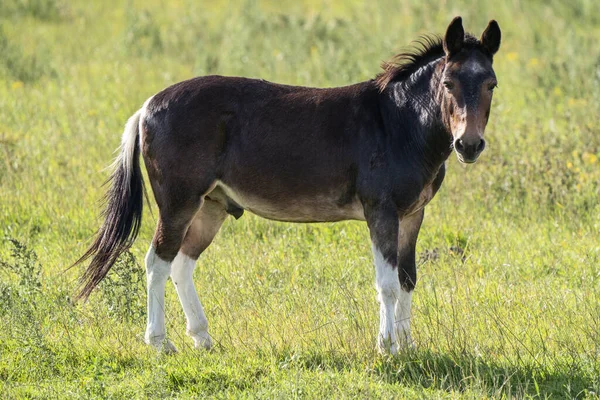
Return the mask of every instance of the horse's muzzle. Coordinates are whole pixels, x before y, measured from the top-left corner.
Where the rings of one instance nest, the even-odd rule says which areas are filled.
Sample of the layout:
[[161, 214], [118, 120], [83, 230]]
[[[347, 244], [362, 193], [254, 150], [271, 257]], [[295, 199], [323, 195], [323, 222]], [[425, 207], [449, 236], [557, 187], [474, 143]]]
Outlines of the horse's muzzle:
[[485, 140], [482, 138], [477, 138], [477, 140], [469, 141], [460, 138], [455, 140], [454, 144], [454, 148], [457, 154], [459, 161], [466, 163], [474, 163], [485, 148]]

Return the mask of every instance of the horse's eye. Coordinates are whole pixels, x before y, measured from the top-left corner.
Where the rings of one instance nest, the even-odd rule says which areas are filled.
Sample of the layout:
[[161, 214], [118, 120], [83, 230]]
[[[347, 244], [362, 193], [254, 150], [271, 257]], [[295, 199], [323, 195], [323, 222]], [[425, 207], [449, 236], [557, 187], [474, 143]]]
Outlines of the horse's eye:
[[497, 83], [491, 83], [490, 85], [489, 83], [488, 90], [491, 91], [492, 91], [498, 86]]
[[451, 90], [455, 87], [453, 86], [455, 86], [453, 82], [449, 81], [444, 81], [443, 84], [446, 89]]

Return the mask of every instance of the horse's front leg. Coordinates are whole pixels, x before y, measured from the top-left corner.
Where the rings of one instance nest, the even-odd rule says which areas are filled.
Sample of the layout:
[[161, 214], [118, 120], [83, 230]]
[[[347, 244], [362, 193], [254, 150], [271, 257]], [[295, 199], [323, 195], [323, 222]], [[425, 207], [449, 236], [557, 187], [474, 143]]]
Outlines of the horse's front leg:
[[394, 206], [378, 206], [365, 208], [365, 215], [370, 232], [376, 272], [376, 287], [380, 304], [380, 322], [377, 346], [380, 353], [397, 354], [400, 344], [396, 335], [395, 322], [395, 305], [402, 295], [398, 271], [398, 248], [399, 226], [398, 215]]
[[402, 347], [411, 347], [414, 345], [411, 337], [410, 328], [411, 307], [412, 295], [416, 282], [417, 277], [416, 268], [416, 244], [423, 217], [425, 211], [421, 210], [411, 215], [401, 218], [399, 225], [398, 252], [398, 271], [400, 286], [400, 295], [395, 307], [395, 329], [396, 337]]
[[394, 207], [380, 207], [366, 208], [366, 218], [370, 231], [376, 271], [376, 287], [380, 304], [380, 322], [378, 338], [378, 350], [383, 353], [396, 354], [401, 348], [413, 346], [410, 330], [410, 315], [412, 294], [416, 281], [416, 265], [415, 261], [416, 241], [423, 217], [423, 210], [400, 220]]

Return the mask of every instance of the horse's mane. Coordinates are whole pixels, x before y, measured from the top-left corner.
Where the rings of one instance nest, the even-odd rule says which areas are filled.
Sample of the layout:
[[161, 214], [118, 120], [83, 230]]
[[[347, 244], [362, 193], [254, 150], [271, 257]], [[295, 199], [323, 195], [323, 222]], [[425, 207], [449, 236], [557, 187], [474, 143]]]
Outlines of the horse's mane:
[[[442, 38], [436, 35], [424, 35], [413, 43], [410, 48], [396, 55], [389, 61], [382, 63], [383, 72], [376, 76], [375, 81], [380, 90], [383, 91], [388, 84], [392, 82], [404, 80], [422, 67], [435, 60], [445, 55]], [[480, 41], [470, 34], [465, 34], [464, 48], [482, 47]]]

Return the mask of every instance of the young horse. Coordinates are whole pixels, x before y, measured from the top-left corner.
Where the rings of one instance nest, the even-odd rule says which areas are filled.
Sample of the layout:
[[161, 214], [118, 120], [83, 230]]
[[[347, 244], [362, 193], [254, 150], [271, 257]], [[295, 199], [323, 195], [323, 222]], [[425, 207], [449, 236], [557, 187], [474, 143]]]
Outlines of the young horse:
[[444, 163], [454, 148], [460, 162], [474, 163], [486, 145], [483, 138], [496, 81], [491, 62], [500, 45], [501, 33], [497, 22], [491, 21], [479, 40], [464, 32], [460, 16], [451, 21], [443, 40], [425, 37], [420, 50], [399, 55], [394, 62], [384, 64], [384, 71], [376, 79], [346, 87], [323, 89], [278, 85], [261, 80], [215, 76], [201, 77], [178, 83], [151, 97], [127, 122], [107, 197], [105, 220], [93, 244], [78, 262], [93, 258], [82, 279], [81, 297], [86, 299], [121, 254], [131, 246], [140, 228], [144, 188], [139, 162], [141, 151], [160, 214], [154, 238], [146, 257], [148, 317], [145, 342], [168, 351], [176, 351], [165, 335], [164, 306], [165, 286], [169, 276], [173, 280], [187, 319], [187, 331], [198, 347], [211, 347], [208, 323], [191, 277], [198, 258], [211, 242], [229, 213], [238, 219], [245, 210], [273, 220], [297, 222], [318, 222], [354, 219], [368, 222], [376, 270], [376, 286], [380, 304], [379, 351], [396, 353], [401, 347], [412, 344], [409, 323], [412, 293], [416, 282], [415, 248], [425, 206], [439, 189], [445, 174]]

